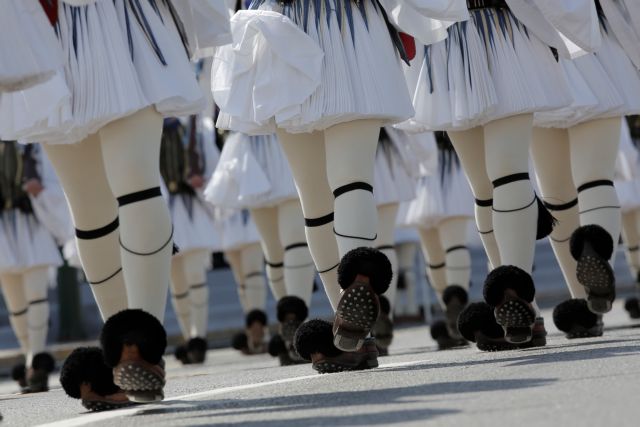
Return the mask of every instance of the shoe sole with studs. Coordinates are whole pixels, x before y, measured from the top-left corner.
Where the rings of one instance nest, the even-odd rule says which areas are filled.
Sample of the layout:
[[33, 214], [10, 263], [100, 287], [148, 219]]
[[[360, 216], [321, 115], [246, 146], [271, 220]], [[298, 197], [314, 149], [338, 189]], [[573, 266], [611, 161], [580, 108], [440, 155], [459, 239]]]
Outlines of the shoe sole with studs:
[[612, 308], [612, 302], [615, 297], [615, 277], [612, 269], [608, 261], [599, 256], [589, 243], [585, 241], [582, 253], [577, 262], [577, 279], [585, 288], [588, 294], [587, 303], [588, 307], [593, 313], [602, 314], [609, 312]]
[[334, 337], [334, 344], [338, 349], [348, 352], [358, 351], [364, 343], [365, 339], [371, 331], [378, 317], [379, 311], [379, 302], [377, 296], [368, 283], [360, 282], [356, 282], [347, 288], [344, 292], [337, 308], [333, 329]]
[[495, 308], [494, 313], [497, 323], [503, 328], [505, 335], [505, 340], [510, 343], [515, 344], [521, 344], [531, 341], [533, 334], [532, 330], [536, 319], [536, 314], [530, 305], [520, 298], [507, 297], [506, 301]]

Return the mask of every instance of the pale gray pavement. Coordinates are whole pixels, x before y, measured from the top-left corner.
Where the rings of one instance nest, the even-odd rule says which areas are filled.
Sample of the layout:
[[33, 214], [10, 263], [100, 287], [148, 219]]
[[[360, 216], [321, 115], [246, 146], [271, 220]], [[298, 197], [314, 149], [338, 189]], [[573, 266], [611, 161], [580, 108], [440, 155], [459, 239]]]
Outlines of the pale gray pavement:
[[[60, 426], [85, 425], [164, 425], [294, 426], [436, 425], [441, 426], [602, 426], [619, 427], [640, 425], [640, 324], [629, 321], [619, 300], [612, 312], [605, 317], [605, 337], [567, 341], [552, 325], [550, 309], [543, 310], [550, 333], [548, 346], [544, 348], [497, 353], [481, 353], [473, 347], [439, 352], [429, 336], [427, 327], [416, 325], [398, 330], [389, 357], [380, 358], [381, 368], [364, 372], [324, 375], [316, 375], [308, 365], [282, 368], [268, 355], [247, 357], [229, 349], [211, 350], [206, 365], [196, 367], [181, 367], [171, 356], [167, 357], [168, 383], [166, 389], [167, 400], [163, 403], [98, 414], [86, 414], [78, 401], [68, 399], [53, 377], [51, 393], [17, 396], [14, 383], [0, 377], [0, 411], [5, 418], [0, 426], [36, 425], [50, 423]], [[538, 251], [535, 275], [546, 304], [559, 302], [566, 294], [550, 252], [543, 247]], [[620, 284], [629, 287], [629, 276], [619, 261], [617, 268]], [[472, 296], [480, 293], [482, 273], [475, 273]], [[484, 259], [475, 256], [474, 265], [481, 269]], [[224, 302], [216, 300], [213, 310]]]
[[97, 426], [141, 425], [166, 426], [224, 425], [231, 426], [363, 426], [380, 425], [493, 426], [604, 426], [619, 427], [640, 425], [640, 357], [640, 328], [632, 328], [619, 303], [605, 321], [608, 327], [604, 338], [567, 340], [552, 327], [547, 348], [483, 354], [474, 348], [438, 352], [425, 327], [415, 327], [399, 330], [391, 350], [393, 355], [379, 359], [383, 367], [370, 371], [315, 376], [308, 365], [282, 368], [268, 356], [243, 357], [231, 350], [214, 350], [209, 352], [206, 366], [183, 368], [168, 357], [167, 402], [98, 414], [85, 414], [78, 401], [68, 399], [57, 386], [49, 393], [30, 396], [12, 395], [14, 384], [0, 383], [0, 407], [5, 419], [2, 425], [18, 426], [51, 423], [56, 426], [90, 425]]

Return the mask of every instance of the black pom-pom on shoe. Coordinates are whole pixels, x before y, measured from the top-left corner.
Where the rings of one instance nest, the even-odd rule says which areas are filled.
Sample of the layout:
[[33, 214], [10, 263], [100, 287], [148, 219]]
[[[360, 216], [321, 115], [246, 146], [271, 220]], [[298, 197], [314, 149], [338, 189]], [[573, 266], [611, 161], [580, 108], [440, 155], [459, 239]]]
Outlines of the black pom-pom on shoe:
[[507, 342], [504, 338], [504, 329], [496, 322], [492, 307], [483, 302], [470, 303], [460, 314], [458, 318], [458, 329], [464, 338], [469, 341], [474, 342], [479, 350], [492, 352], [517, 349], [517, 345]]
[[567, 338], [571, 339], [576, 338], [598, 337], [603, 335], [603, 325], [600, 316], [592, 312], [588, 307], [587, 302], [583, 299], [570, 299], [560, 304], [554, 308], [553, 315], [553, 321], [557, 328], [565, 333]]
[[613, 252], [613, 239], [605, 229], [597, 225], [585, 225], [575, 230], [571, 237], [570, 248], [571, 254], [577, 262], [576, 273], [578, 281], [584, 286], [587, 293], [587, 307], [596, 314], [604, 314], [612, 309], [612, 303], [615, 298], [615, 276], [609, 261]]
[[253, 323], [257, 322], [266, 327], [267, 323], [267, 316], [265, 312], [259, 309], [253, 309], [246, 315], [245, 320], [246, 327], [249, 328]]
[[460, 286], [456, 285], [451, 285], [444, 289], [442, 298], [445, 305], [446, 325], [448, 329], [448, 332], [451, 338], [460, 339], [461, 337], [459, 332], [457, 329], [457, 320], [460, 313], [468, 303], [468, 294], [466, 290]]
[[11, 374], [11, 378], [15, 381], [19, 382], [24, 381], [26, 381], [26, 366], [22, 363], [20, 363], [12, 367]]
[[319, 353], [329, 357], [336, 356], [342, 353], [333, 343], [333, 337], [332, 324], [326, 321], [318, 319], [313, 319], [303, 323], [297, 330], [294, 339], [294, 347], [297, 353], [305, 360], [311, 360], [311, 355], [315, 353]]
[[118, 392], [120, 389], [114, 384], [112, 369], [105, 364], [104, 359], [104, 355], [101, 349], [97, 347], [82, 347], [74, 349], [64, 362], [60, 372], [60, 382], [66, 394], [72, 398], [81, 399], [81, 390], [80, 388], [83, 383], [89, 383], [93, 392], [104, 396]]
[[379, 295], [380, 312], [383, 314], [388, 316], [390, 314], [391, 308], [390, 303], [387, 297], [383, 295]]
[[174, 357], [183, 364], [190, 364], [189, 357], [188, 359], [187, 347], [184, 345], [179, 345], [175, 348], [174, 353]]
[[594, 251], [602, 258], [609, 260], [613, 253], [614, 242], [611, 236], [605, 229], [597, 225], [594, 224], [582, 226], [575, 230], [571, 237], [570, 244], [570, 250], [572, 255], [575, 260], [579, 260], [584, 249], [585, 242], [586, 243], [592, 246]]
[[166, 331], [160, 322], [152, 315], [140, 309], [128, 309], [120, 312], [107, 319], [101, 333], [100, 340], [105, 356], [105, 360], [108, 365], [114, 367], [119, 363], [124, 345], [136, 345], [142, 358], [147, 362], [155, 365], [159, 364], [167, 345]]
[[[301, 298], [294, 296], [285, 296], [278, 301], [277, 308], [277, 317], [279, 322], [284, 322], [288, 320], [296, 320], [300, 322], [304, 321], [308, 316], [308, 308], [305, 302]], [[288, 319], [288, 315], [293, 315], [295, 319]]]
[[189, 340], [186, 347], [188, 357], [190, 362], [196, 364], [203, 363], [205, 360], [208, 347], [207, 341], [205, 339], [198, 337], [194, 337]]
[[242, 332], [234, 335], [232, 338], [231, 344], [234, 349], [241, 351], [246, 350], [248, 347], [248, 338], [246, 334]]
[[376, 294], [381, 295], [387, 290], [391, 282], [393, 274], [391, 264], [385, 254], [376, 249], [364, 247], [360, 247], [349, 251], [342, 259], [338, 268], [338, 281], [341, 287], [345, 290], [352, 285], [358, 275], [366, 276], [369, 280], [370, 285]]
[[439, 350], [444, 350], [458, 347], [462, 347], [468, 345], [464, 339], [460, 338], [454, 338], [450, 336], [449, 332], [448, 327], [445, 321], [439, 320], [433, 323], [430, 327], [430, 334], [433, 340], [437, 342]]
[[535, 311], [531, 305], [535, 295], [535, 288], [531, 276], [523, 270], [514, 266], [500, 266], [489, 273], [485, 281], [484, 292], [485, 301], [494, 308], [495, 321], [504, 328], [505, 340], [514, 344], [522, 344], [530, 341], [533, 336], [533, 327], [535, 323], [536, 315]]
[[626, 299], [624, 306], [625, 309], [628, 313], [631, 319], [640, 319], [640, 303], [638, 299], [638, 298], [633, 297]]
[[52, 372], [55, 368], [55, 361], [52, 355], [46, 352], [42, 352], [35, 355], [32, 360], [32, 369], [46, 372], [47, 374]]
[[280, 335], [277, 334], [273, 335], [268, 344], [268, 353], [273, 357], [277, 357], [281, 354], [287, 352], [287, 349], [284, 341]]
[[518, 297], [528, 302], [532, 302], [535, 296], [535, 288], [532, 277], [525, 271], [515, 266], [500, 266], [491, 271], [485, 280], [483, 292], [485, 301], [491, 306], [495, 307], [503, 302], [505, 291], [510, 288], [516, 293]]

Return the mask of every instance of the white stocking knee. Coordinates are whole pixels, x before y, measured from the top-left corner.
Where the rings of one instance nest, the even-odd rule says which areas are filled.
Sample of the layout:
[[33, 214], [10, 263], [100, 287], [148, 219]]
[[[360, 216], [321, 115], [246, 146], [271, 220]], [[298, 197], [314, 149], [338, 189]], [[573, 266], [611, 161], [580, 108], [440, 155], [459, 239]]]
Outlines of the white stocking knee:
[[189, 285], [186, 280], [184, 272], [183, 256], [174, 256], [171, 263], [171, 275], [172, 279], [170, 285], [170, 294], [171, 300], [182, 335], [185, 340], [190, 339], [191, 319], [191, 313], [189, 293]]
[[3, 295], [9, 313], [9, 320], [15, 335], [21, 348], [22, 354], [29, 354], [28, 324], [27, 320], [28, 304], [21, 275], [17, 274], [5, 274], [0, 277], [0, 283]]
[[468, 130], [448, 133], [462, 166], [475, 198], [475, 214], [476, 226], [492, 269], [501, 265], [500, 255], [494, 232], [492, 205], [493, 189], [487, 171], [485, 159], [484, 134], [482, 128], [478, 127]]
[[533, 114], [524, 114], [490, 122], [484, 128], [485, 158], [487, 173], [493, 184], [493, 216], [494, 232], [498, 246], [502, 265], [514, 265], [531, 274], [537, 231], [538, 207], [534, 191], [528, 176], [529, 162], [529, 150], [531, 139]]
[[29, 305], [27, 313], [29, 347], [28, 360], [32, 359], [34, 355], [45, 351], [49, 324], [49, 308], [48, 297], [49, 267], [37, 267], [28, 270], [22, 273], [22, 277], [25, 295]]
[[265, 208], [251, 209], [251, 216], [261, 237], [261, 244], [264, 255], [266, 268], [267, 277], [272, 294], [277, 301], [287, 295], [287, 291], [285, 286], [284, 267], [284, 252], [283, 245], [279, 237], [278, 218], [278, 207], [267, 207]]
[[443, 293], [447, 286], [446, 271], [446, 255], [441, 243], [439, 234], [437, 228], [430, 228], [428, 229], [419, 229], [421, 244], [426, 265], [426, 272], [430, 283], [438, 298], [439, 303], [444, 307], [442, 299]]
[[452, 218], [442, 221], [438, 226], [439, 234], [443, 249], [445, 250], [446, 274], [447, 286], [456, 285], [468, 290], [471, 276], [471, 259], [467, 243], [467, 232], [468, 218]]
[[90, 285], [103, 321], [127, 307], [127, 297], [120, 255], [118, 209], [116, 200], [107, 181], [100, 143], [97, 135], [92, 135], [79, 143], [71, 145], [43, 145], [61, 183], [64, 189], [76, 230], [76, 239], [79, 255], [85, 275]]
[[172, 228], [169, 210], [159, 191], [159, 185], [161, 178], [158, 166], [162, 125], [162, 116], [150, 107], [125, 118], [113, 122], [100, 129], [99, 133], [105, 168], [110, 186], [119, 204], [121, 255], [129, 308], [141, 308], [163, 321], [170, 274], [170, 261], [173, 249]]
[[315, 273], [315, 266], [306, 239], [304, 218], [300, 202], [296, 199], [282, 202], [278, 208], [278, 216], [280, 239], [284, 246], [284, 273], [287, 295], [301, 298], [309, 306], [311, 302], [311, 297], [313, 290], [313, 284]]
[[262, 252], [259, 244], [253, 244], [245, 247], [241, 250], [242, 267], [244, 278], [243, 282], [247, 308], [247, 312], [256, 309], [266, 311], [266, 282], [262, 267]]
[[579, 283], [576, 273], [577, 264], [570, 252], [570, 243], [571, 235], [579, 226], [577, 194], [569, 166], [571, 161], [568, 134], [565, 129], [558, 129], [534, 128], [531, 151], [543, 203], [556, 219], [557, 223], [549, 237], [553, 249], [566, 283], [573, 298], [586, 298], [584, 287]]
[[375, 247], [385, 254], [389, 260], [391, 265], [393, 275], [391, 283], [388, 290], [384, 294], [390, 304], [391, 309], [390, 313], [393, 314], [396, 300], [398, 277], [398, 266], [399, 262], [394, 243], [395, 238], [394, 233], [399, 204], [387, 204], [378, 207], [378, 226], [377, 239], [375, 243]]
[[299, 194], [305, 221], [305, 233], [310, 252], [323, 283], [327, 297], [335, 310], [340, 299], [341, 289], [337, 281], [337, 270], [340, 260], [336, 239], [333, 233], [334, 227], [334, 197], [329, 186], [327, 175], [326, 162], [323, 134], [318, 132], [311, 134], [298, 135], [279, 131], [278, 136], [281, 145], [290, 165]]
[[621, 127], [620, 118], [613, 118], [589, 121], [570, 128], [569, 133], [571, 152], [571, 168], [574, 181], [578, 189], [578, 196], [581, 225], [595, 224], [604, 228], [612, 237], [614, 244], [614, 255], [621, 229], [621, 221], [619, 201], [612, 181], [614, 173], [620, 138]]
[[377, 229], [377, 215], [376, 206], [373, 194], [373, 170], [381, 123], [376, 120], [358, 120], [333, 126], [325, 130], [326, 164], [328, 181], [335, 198], [334, 206], [335, 218], [334, 228], [341, 258], [350, 250], [364, 246], [371, 246], [376, 239]]

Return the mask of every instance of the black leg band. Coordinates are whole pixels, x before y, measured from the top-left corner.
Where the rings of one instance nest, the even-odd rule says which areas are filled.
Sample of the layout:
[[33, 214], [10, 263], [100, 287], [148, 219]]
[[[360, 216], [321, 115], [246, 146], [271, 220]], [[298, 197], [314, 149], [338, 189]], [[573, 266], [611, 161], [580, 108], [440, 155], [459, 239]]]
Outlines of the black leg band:
[[491, 207], [493, 203], [493, 199], [489, 199], [483, 200], [479, 199], [475, 199], [475, 204], [480, 207]]
[[75, 230], [76, 238], [84, 240], [91, 240], [100, 238], [105, 236], [109, 234], [118, 229], [119, 225], [119, 219], [117, 216], [116, 219], [112, 222], [103, 227], [97, 229], [91, 230], [81, 230], [76, 228]]
[[577, 189], [578, 193], [593, 188], [601, 186], [609, 186], [613, 187], [614, 185], [613, 181], [609, 180], [594, 180], [596, 181], [591, 181], [583, 184], [578, 187]]
[[249, 273], [243, 277], [246, 279], [254, 277], [262, 276], [263, 274], [262, 272], [258, 271], [254, 272]]
[[393, 250], [394, 248], [394, 246], [392, 245], [380, 245], [382, 246], [378, 246], [376, 249], [380, 251], [387, 250]]
[[355, 239], [359, 240], [370, 241], [368, 242], [375, 241], [377, 238], [377, 234], [375, 235], [371, 238], [366, 237], [354, 236], [342, 234], [336, 231], [335, 228], [333, 230], [335, 235], [339, 236], [339, 237]]
[[334, 197], [336, 198], [345, 193], [357, 190], [362, 190], [367, 191], [373, 193], [373, 186], [367, 183], [363, 182], [352, 182], [354, 183], [347, 184], [343, 186], [339, 187], [333, 191]]
[[157, 197], [161, 197], [162, 195], [160, 187], [152, 188], [124, 195], [117, 198], [118, 203], [120, 207], [130, 204], [138, 202]]
[[187, 290], [188, 291], [178, 294], [174, 294], [172, 295], [173, 299], [177, 300], [185, 298], [189, 296], [189, 291]]
[[477, 230], [479, 234], [484, 235], [492, 234], [494, 231], [492, 228], [491, 230], [485, 231]]
[[110, 280], [120, 273], [122, 272], [122, 267], [121, 267], [118, 269], [112, 274], [106, 278], [98, 281], [89, 281], [87, 282], [91, 285], [99, 285], [104, 283]]
[[333, 266], [327, 269], [321, 270], [318, 271], [319, 274], [323, 274], [331, 271], [337, 268], [340, 264], [341, 263], [338, 263]]
[[305, 242], [300, 242], [298, 243], [287, 245], [284, 249], [285, 252], [291, 250], [298, 248], [307, 247], [308, 247], [308, 244]]
[[567, 210], [572, 208], [578, 204], [578, 200], [576, 197], [575, 199], [563, 204], [553, 204], [549, 202], [543, 200], [543, 204], [548, 210], [553, 211], [560, 211]]
[[308, 227], [317, 227], [328, 224], [334, 221], [334, 213], [332, 212], [324, 216], [317, 218], [305, 218], [305, 226]]
[[203, 284], [196, 284], [189, 286], [190, 290], [198, 289], [206, 287], [208, 285], [205, 283], [201, 283]]
[[446, 265], [446, 263], [444, 261], [443, 263], [437, 264], [429, 264], [426, 266], [430, 269], [434, 269], [432, 270], [444, 268]]
[[284, 263], [283, 262], [277, 263], [272, 263], [265, 259], [265, 261], [264, 261], [267, 266], [274, 268], [280, 268], [284, 267]]
[[167, 241], [158, 249], [147, 253], [134, 251], [124, 246], [122, 242], [122, 238], [120, 236], [120, 240], [119, 242], [121, 247], [126, 251], [134, 255], [143, 256], [151, 256], [156, 254], [163, 250], [167, 245], [172, 242], [174, 231], [173, 227], [172, 227], [170, 236], [169, 237]]
[[460, 250], [468, 250], [468, 247], [464, 245], [455, 245], [457, 246], [453, 246], [445, 250], [447, 251], [444, 252], [448, 253]]
[[528, 173], [524, 172], [525, 173], [518, 173], [505, 176], [492, 181], [493, 187], [496, 188], [511, 183], [519, 181], [527, 181], [530, 179]]
[[28, 303], [29, 306], [34, 305], [36, 305], [44, 303], [48, 303], [48, 298], [44, 298], [42, 299], [30, 301]]
[[627, 249], [628, 251], [633, 252], [640, 250], [640, 246], [636, 246], [638, 245], [632, 247], [628, 247]]
[[9, 312], [9, 316], [14, 317], [18, 317], [26, 314], [28, 310], [28, 306], [22, 310], [15, 312]]

